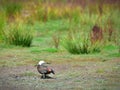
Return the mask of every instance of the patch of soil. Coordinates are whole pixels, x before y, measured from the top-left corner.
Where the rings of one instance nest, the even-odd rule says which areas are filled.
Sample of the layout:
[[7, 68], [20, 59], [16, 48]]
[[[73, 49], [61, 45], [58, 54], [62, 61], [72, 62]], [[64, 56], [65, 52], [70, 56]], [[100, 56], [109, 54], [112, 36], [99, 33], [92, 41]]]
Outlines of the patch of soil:
[[[26, 66], [8, 67], [0, 67], [0, 90], [99, 90], [119, 90], [120, 88], [120, 59], [114, 59], [116, 60], [112, 60], [104, 62], [91, 62], [87, 61], [85, 62], [78, 60], [74, 63], [71, 62], [59, 64], [54, 64], [54, 63], [50, 66], [54, 67], [54, 69], [56, 73], [56, 75], [49, 75], [54, 78], [46, 79], [41, 79], [41, 76], [37, 71], [36, 67], [32, 66]], [[25, 74], [27, 73], [25, 72], [31, 72], [29, 73]]]

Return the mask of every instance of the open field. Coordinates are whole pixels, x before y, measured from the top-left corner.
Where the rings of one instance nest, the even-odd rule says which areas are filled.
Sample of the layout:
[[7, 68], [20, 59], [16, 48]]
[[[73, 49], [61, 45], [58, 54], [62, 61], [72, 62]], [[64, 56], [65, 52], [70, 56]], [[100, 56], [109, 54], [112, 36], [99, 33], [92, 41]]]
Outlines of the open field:
[[[119, 5], [120, 1], [118, 0], [60, 0], [46, 1], [40, 0], [21, 0], [19, 3], [19, 0], [13, 0], [9, 1], [1, 0], [0, 3], [0, 90], [120, 90], [120, 24], [120, 9]], [[49, 75], [53, 78], [47, 79], [41, 79], [41, 75], [38, 72], [35, 66], [40, 60], [44, 60], [52, 64], [49, 65], [55, 70], [56, 75]]]
[[[1, 48], [0, 53], [0, 90], [49, 90], [97, 90], [119, 90], [120, 86], [120, 59], [119, 55], [115, 54], [99, 54], [79, 55], [73, 55], [63, 51], [54, 52], [50, 52], [46, 50], [39, 50], [39, 47], [24, 48], [11, 46], [12, 47]], [[51, 63], [50, 66], [54, 69], [56, 74], [54, 75], [50, 75], [54, 78], [52, 79], [43, 79], [39, 78], [42, 76], [37, 72], [36, 66], [33, 66], [39, 62], [39, 60], [44, 60]]]
[[[26, 51], [26, 48], [21, 50], [21, 48], [16, 48], [18, 49], [11, 49], [13, 50], [6, 49], [2, 50], [4, 51], [4, 53], [0, 52], [1, 65], [3, 65], [0, 68], [0, 81], [1, 79], [0, 85], [0, 89], [3, 90], [50, 90], [96, 90], [119, 90], [120, 86], [120, 58], [107, 58], [100, 56], [95, 56], [91, 55], [86, 57], [87, 56], [77, 55], [72, 55], [65, 53], [48, 53], [44, 52], [39, 54], [40, 53], [32, 53], [27, 49]], [[45, 59], [46, 61], [51, 63], [51, 65], [50, 66], [54, 68], [56, 75], [52, 75], [53, 79], [41, 79], [39, 73], [38, 74], [36, 67], [34, 66], [40, 59]]]

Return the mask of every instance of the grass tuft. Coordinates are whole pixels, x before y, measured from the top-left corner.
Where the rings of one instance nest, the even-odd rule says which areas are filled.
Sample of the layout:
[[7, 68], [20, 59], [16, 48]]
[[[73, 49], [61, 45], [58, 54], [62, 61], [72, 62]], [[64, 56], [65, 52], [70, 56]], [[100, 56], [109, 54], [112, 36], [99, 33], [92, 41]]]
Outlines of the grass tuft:
[[64, 39], [63, 44], [63, 45], [66, 49], [67, 51], [73, 54], [87, 54], [96, 52], [100, 52], [101, 50], [101, 44], [98, 42], [97, 42], [93, 44], [92, 45], [90, 39], [87, 34], [87, 36], [85, 36], [79, 35], [81, 34], [77, 32], [77, 33], [70, 32], [68, 36]]
[[4, 13], [0, 13], [0, 43], [3, 42], [3, 33], [6, 21], [5, 14]]
[[4, 33], [6, 34], [4, 36], [7, 43], [12, 44], [17, 46], [30, 47], [31, 43], [32, 43], [33, 35], [30, 33], [32, 33], [30, 30], [26, 30], [21, 24], [16, 25], [18, 24], [13, 24], [15, 25], [11, 25], [9, 29], [7, 31], [6, 29]]
[[7, 2], [2, 6], [4, 6], [4, 10], [5, 10], [7, 16], [11, 16], [17, 14], [18, 12], [19, 14], [22, 9], [22, 5], [21, 4], [17, 2], [18, 3], [14, 2]]

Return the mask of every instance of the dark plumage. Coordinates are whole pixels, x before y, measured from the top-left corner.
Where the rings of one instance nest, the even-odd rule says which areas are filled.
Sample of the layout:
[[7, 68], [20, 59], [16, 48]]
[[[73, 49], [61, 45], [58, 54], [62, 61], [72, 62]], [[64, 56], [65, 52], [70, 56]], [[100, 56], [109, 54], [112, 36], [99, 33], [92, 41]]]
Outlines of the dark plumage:
[[37, 64], [37, 69], [40, 74], [42, 74], [42, 77], [40, 78], [46, 78], [50, 76], [46, 76], [51, 73], [54, 74], [55, 74], [53, 69], [52, 69], [45, 64], [48, 64], [43, 61], [40, 61], [38, 65]]

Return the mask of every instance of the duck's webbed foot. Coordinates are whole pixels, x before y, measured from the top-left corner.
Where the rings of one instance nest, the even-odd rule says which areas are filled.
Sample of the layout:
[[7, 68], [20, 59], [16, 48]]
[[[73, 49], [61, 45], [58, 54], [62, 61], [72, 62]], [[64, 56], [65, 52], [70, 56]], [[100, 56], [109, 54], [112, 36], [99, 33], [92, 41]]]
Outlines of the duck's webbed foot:
[[42, 74], [41, 78], [44, 79], [51, 79], [53, 78], [45, 74]]

